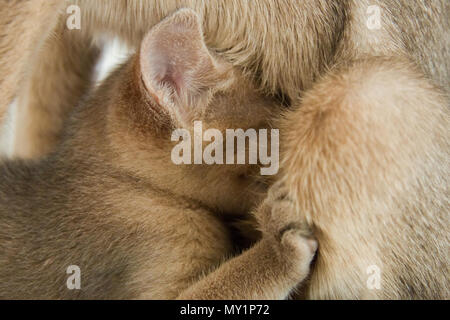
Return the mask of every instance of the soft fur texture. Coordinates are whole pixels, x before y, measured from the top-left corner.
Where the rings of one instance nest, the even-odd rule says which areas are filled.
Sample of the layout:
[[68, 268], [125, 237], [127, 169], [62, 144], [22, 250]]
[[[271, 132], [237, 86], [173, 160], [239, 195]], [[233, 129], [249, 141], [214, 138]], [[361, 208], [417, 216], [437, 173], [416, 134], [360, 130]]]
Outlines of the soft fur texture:
[[[287, 114], [281, 126], [284, 134], [281, 143], [284, 147], [281, 180], [282, 188], [296, 204], [296, 209], [291, 212], [291, 219], [309, 225], [320, 244], [320, 250], [309, 285], [306, 289], [307, 298], [331, 298], [448, 299], [450, 287], [449, 270], [450, 223], [448, 186], [450, 149], [448, 100], [410, 63], [390, 58], [373, 58], [359, 60], [335, 70], [321, 80], [305, 96], [300, 106]], [[380, 268], [381, 290], [370, 290], [367, 285], [369, 266]], [[287, 223], [281, 217], [277, 220]]]
[[[283, 164], [280, 179], [269, 194], [281, 194], [283, 210], [259, 210], [267, 215], [259, 219], [277, 230], [280, 226], [291, 225], [312, 228], [320, 244], [319, 255], [309, 285], [304, 286], [306, 297], [314, 298], [449, 298], [449, 240], [448, 236], [449, 204], [448, 181], [449, 171], [449, 51], [449, 2], [445, 0], [421, 1], [368, 0], [340, 1], [135, 1], [119, 2], [78, 0], [82, 13], [82, 30], [78, 31], [82, 43], [89, 43], [97, 32], [104, 31], [119, 35], [131, 44], [138, 43], [150, 26], [177, 8], [186, 6], [194, 8], [202, 18], [207, 43], [217, 54], [238, 67], [267, 94], [275, 94], [292, 102], [292, 108], [280, 122], [282, 137]], [[20, 107], [26, 109], [27, 121], [40, 123], [39, 110], [60, 110], [51, 101], [64, 100], [66, 84], [63, 80], [80, 68], [74, 63], [53, 73], [45, 73], [49, 64], [72, 59], [70, 53], [52, 55], [50, 49], [33, 71], [34, 77], [23, 98], [29, 100]], [[23, 129], [23, 138], [17, 141], [17, 156], [26, 157], [40, 156], [53, 148], [55, 140], [33, 141], [36, 131]], [[368, 265], [376, 265], [381, 269], [382, 290], [369, 290], [366, 285]], [[369, 15], [366, 8], [377, 4], [381, 9], [381, 30], [369, 30], [366, 25]], [[183, 187], [186, 183], [182, 181], [171, 185], [175, 189]], [[46, 85], [42, 86], [37, 80], [46, 75]], [[47, 98], [45, 102], [34, 98], [38, 93]], [[58, 123], [49, 131], [59, 132]], [[54, 115], [64, 119], [64, 112]], [[50, 38], [48, 48], [54, 47]], [[53, 98], [55, 91], [61, 98]]]
[[[81, 30], [68, 30], [65, 24], [69, 14], [59, 15], [60, 22], [54, 32], [58, 36], [48, 38], [42, 50], [39, 64], [34, 64], [31, 77], [20, 96], [14, 157], [33, 158], [47, 154], [59, 139], [59, 133], [62, 123], [59, 119], [63, 119], [81, 96], [88, 76], [95, 62], [88, 48], [101, 32], [117, 35], [133, 46], [137, 46], [149, 28], [177, 9], [186, 7], [194, 9], [202, 18], [207, 45], [218, 54], [242, 69], [266, 93], [276, 95], [287, 101], [298, 96], [301, 90], [308, 88], [333, 60], [333, 55], [346, 19], [345, 5], [339, 5], [326, 0], [310, 1], [176, 1], [112, 1], [105, 0], [93, 1], [66, 1], [63, 9], [74, 3], [81, 8]], [[45, 76], [46, 81], [40, 81]]]
[[6, 108], [19, 91], [20, 87], [24, 82], [30, 66], [35, 61], [38, 51], [36, 48], [40, 47], [48, 35], [55, 26], [57, 20], [53, 17], [58, 15], [59, 11], [60, 1], [56, 0], [39, 0], [33, 1], [11, 0], [0, 0], [0, 7], [0, 86], [1, 90], [0, 99], [0, 122]]
[[[181, 0], [157, 1], [135, 0], [131, 1], [85, 0], [72, 0], [59, 4], [60, 16], [57, 10], [48, 19], [57, 26], [43, 46], [24, 40], [35, 54], [40, 53], [39, 64], [12, 56], [3, 60], [7, 65], [25, 63], [31, 72], [30, 81], [23, 88], [19, 97], [19, 116], [16, 135], [16, 147], [14, 155], [23, 158], [37, 157], [48, 153], [59, 139], [62, 120], [85, 92], [97, 55], [96, 48], [92, 44], [100, 33], [117, 35], [134, 47], [139, 43], [147, 30], [176, 9], [186, 7], [192, 8], [202, 17], [207, 45], [217, 53], [245, 71], [265, 93], [277, 95], [287, 102], [294, 101], [334, 64], [353, 59], [357, 56], [400, 55], [420, 66], [425, 75], [432, 78], [439, 87], [450, 88], [448, 59], [450, 43], [449, 37], [445, 36], [450, 28], [447, 15], [449, 3], [444, 0], [422, 1], [396, 1], [392, 0], [362, 1], [285, 1], [197, 1]], [[67, 30], [66, 23], [68, 16], [63, 10], [72, 4], [78, 5], [81, 10], [81, 30]], [[369, 15], [366, 8], [376, 4], [381, 8], [382, 30], [369, 30], [366, 25]], [[10, 39], [16, 39], [20, 31], [17, 27], [9, 30]], [[48, 32], [41, 28], [42, 39], [47, 38]], [[17, 79], [9, 73], [5, 74], [17, 83]], [[22, 51], [25, 57], [30, 54], [28, 49]], [[40, 81], [45, 76], [46, 81]]]
[[[247, 210], [258, 201], [259, 196], [241, 192], [254, 183], [251, 166], [213, 166], [203, 165], [177, 166], [170, 159], [171, 150], [175, 143], [170, 143], [171, 131], [178, 127], [191, 128], [193, 119], [203, 120], [205, 127], [224, 128], [268, 127], [267, 119], [276, 106], [275, 101], [262, 97], [253, 85], [228, 63], [212, 56], [204, 44], [198, 16], [192, 10], [181, 10], [152, 29], [145, 39], [139, 54], [115, 72], [87, 103], [82, 106], [71, 116], [62, 145], [47, 159], [35, 163], [9, 162], [0, 167], [0, 298], [114, 298], [122, 298], [269, 299], [285, 298], [296, 285], [307, 276], [317, 244], [306, 237], [310, 235], [297, 228], [267, 229], [261, 241], [241, 255], [219, 266], [222, 261], [233, 254], [232, 240], [218, 213], [239, 214], [239, 210]], [[66, 286], [66, 268], [75, 264], [81, 268], [81, 289], [71, 291]], [[275, 208], [283, 202], [273, 200], [265, 205]], [[159, 57], [167, 57], [162, 63]]]

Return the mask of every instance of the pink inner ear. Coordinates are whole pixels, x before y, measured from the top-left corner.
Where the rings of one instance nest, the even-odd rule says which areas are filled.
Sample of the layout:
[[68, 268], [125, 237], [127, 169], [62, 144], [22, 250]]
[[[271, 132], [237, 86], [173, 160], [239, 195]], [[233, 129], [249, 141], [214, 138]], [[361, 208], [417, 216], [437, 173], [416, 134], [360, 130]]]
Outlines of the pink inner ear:
[[162, 86], [167, 86], [173, 89], [177, 94], [177, 95], [181, 95], [182, 89], [185, 85], [183, 76], [181, 72], [174, 66], [163, 62], [162, 64], [155, 66], [155, 72], [154, 81]]
[[202, 98], [207, 97], [209, 91], [204, 89], [210, 87], [219, 73], [214, 60], [210, 54], [204, 42], [200, 21], [196, 13], [188, 9], [182, 9], [153, 28], [144, 39], [142, 45], [140, 53], [142, 76], [147, 88], [159, 104], [180, 120], [188, 118], [197, 108]]
[[192, 60], [198, 57], [196, 52], [190, 52], [188, 45], [191, 42], [179, 37], [186, 34], [174, 35], [169, 31], [164, 34], [165, 38], [157, 37], [149, 40], [146, 44], [147, 46], [142, 53], [145, 54], [145, 63], [143, 67], [144, 77], [151, 82], [149, 88], [157, 89], [163, 90], [155, 93], [157, 95], [166, 93], [167, 94], [173, 93], [177, 97], [171, 97], [184, 99], [183, 95], [189, 91], [187, 80], [189, 78], [190, 68], [197, 66], [194, 62], [192, 65]]

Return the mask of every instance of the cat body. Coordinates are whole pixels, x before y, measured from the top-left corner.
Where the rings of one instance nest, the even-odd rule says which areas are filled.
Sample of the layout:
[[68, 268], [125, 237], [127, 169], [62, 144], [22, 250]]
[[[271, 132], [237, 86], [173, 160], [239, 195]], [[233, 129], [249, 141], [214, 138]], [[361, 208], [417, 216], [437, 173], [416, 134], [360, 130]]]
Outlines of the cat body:
[[[192, 10], [180, 10], [153, 28], [144, 40], [139, 54], [112, 74], [90, 99], [73, 113], [67, 125], [63, 142], [52, 155], [40, 161], [10, 161], [1, 166], [0, 200], [0, 298], [20, 299], [117, 299], [232, 298], [285, 298], [306, 275], [317, 244], [295, 228], [268, 235], [242, 255], [229, 259], [235, 254], [231, 236], [220, 215], [245, 213], [261, 199], [261, 194], [241, 192], [254, 184], [253, 175], [258, 166], [176, 165], [171, 158], [171, 150], [177, 143], [170, 138], [176, 128], [192, 129], [192, 120], [203, 120], [205, 125], [220, 130], [231, 127], [268, 127], [267, 118], [276, 103], [260, 95], [253, 85], [227, 63], [212, 56], [205, 46], [198, 16]], [[81, 278], [79, 288], [70, 287], [71, 268], [78, 268]], [[257, 256], [268, 261], [262, 264], [252, 265]]]

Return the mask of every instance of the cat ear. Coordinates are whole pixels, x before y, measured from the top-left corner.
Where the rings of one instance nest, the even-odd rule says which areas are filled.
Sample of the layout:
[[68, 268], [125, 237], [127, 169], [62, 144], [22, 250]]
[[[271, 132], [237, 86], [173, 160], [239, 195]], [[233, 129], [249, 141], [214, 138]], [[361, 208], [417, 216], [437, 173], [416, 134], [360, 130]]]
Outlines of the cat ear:
[[148, 33], [143, 41], [140, 52], [140, 65], [142, 77], [147, 90], [159, 106], [166, 109], [177, 124], [182, 126], [189, 125], [208, 103], [211, 88], [224, 73], [220, 65], [210, 54], [205, 44], [200, 20], [196, 13], [189, 9], [181, 9], [157, 25]]

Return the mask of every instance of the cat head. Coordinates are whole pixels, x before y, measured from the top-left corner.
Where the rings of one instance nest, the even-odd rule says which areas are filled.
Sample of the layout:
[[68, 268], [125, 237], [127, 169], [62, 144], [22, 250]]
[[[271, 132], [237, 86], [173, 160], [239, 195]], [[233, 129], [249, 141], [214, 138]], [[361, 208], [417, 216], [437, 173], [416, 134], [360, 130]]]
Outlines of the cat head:
[[[106, 96], [108, 101], [107, 126], [108, 139], [121, 167], [172, 193], [197, 200], [213, 208], [228, 211], [246, 210], [262, 196], [263, 186], [260, 182], [260, 163], [251, 162], [249, 153], [252, 149], [258, 158], [258, 147], [251, 149], [251, 138], [258, 145], [259, 129], [268, 129], [270, 146], [269, 120], [280, 111], [280, 102], [260, 93], [250, 79], [241, 71], [209, 49], [204, 40], [200, 18], [193, 10], [181, 9], [151, 29], [145, 37], [136, 56], [108, 80]], [[244, 163], [238, 163], [238, 143], [236, 139], [234, 151], [227, 147], [227, 130], [254, 130], [244, 140]], [[213, 162], [203, 159], [204, 153], [209, 144], [210, 155], [218, 159], [217, 153], [223, 153], [223, 163]], [[180, 145], [186, 137], [191, 143], [180, 150]], [[186, 159], [189, 152], [192, 161], [179, 162], [180, 157]], [[221, 139], [223, 143], [212, 148], [210, 144]], [[235, 162], [226, 163], [231, 151]], [[200, 138], [197, 130], [200, 123], [201, 127]], [[195, 142], [200, 140], [200, 150]], [[174, 154], [179, 157], [175, 161]]]

